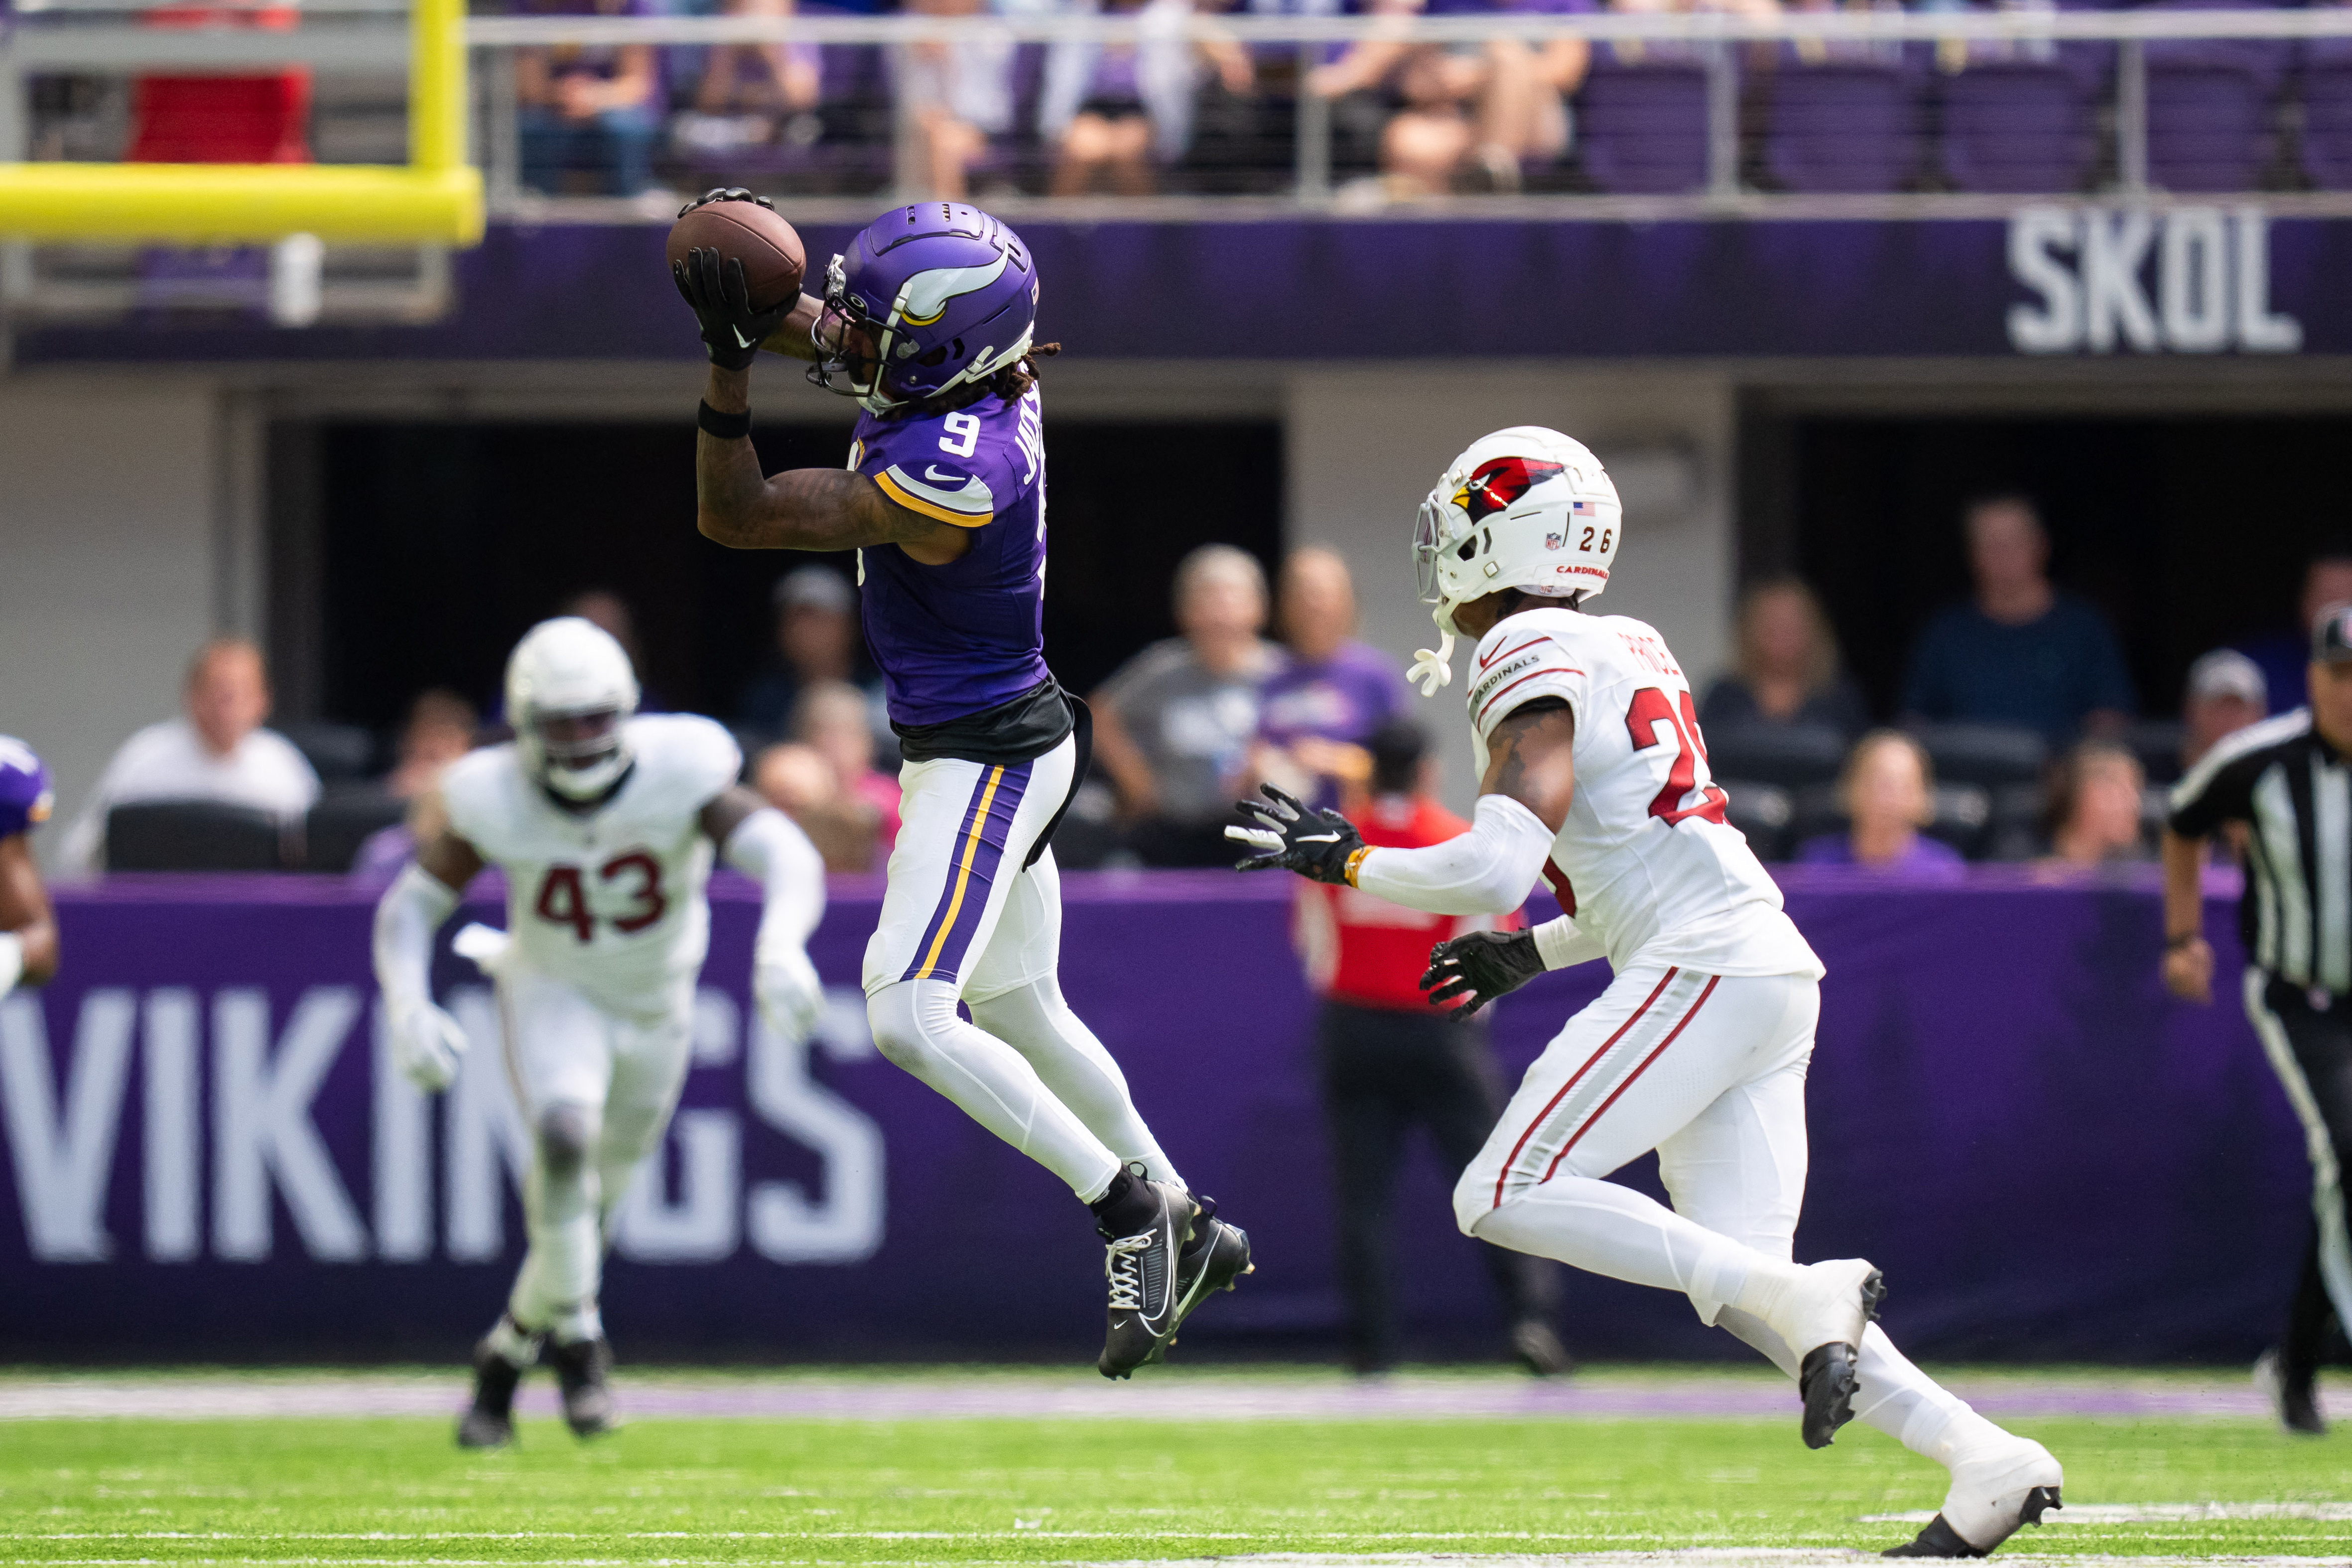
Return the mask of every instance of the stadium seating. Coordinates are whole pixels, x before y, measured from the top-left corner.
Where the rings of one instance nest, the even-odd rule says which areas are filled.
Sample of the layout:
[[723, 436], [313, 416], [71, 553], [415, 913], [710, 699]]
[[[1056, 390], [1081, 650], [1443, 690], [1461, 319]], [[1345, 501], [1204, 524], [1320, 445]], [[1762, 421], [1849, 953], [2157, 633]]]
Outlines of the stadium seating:
[[[2275, 154], [2273, 107], [2292, 61], [2292, 46], [2281, 41], [2227, 39], [2153, 40], [2147, 45], [2148, 178], [2157, 188], [2180, 192], [2244, 191], [2256, 188]], [[2200, 10], [2224, 7], [2229, 0], [2159, 0], [2159, 9]]]
[[403, 821], [406, 803], [373, 787], [331, 790], [312, 809], [306, 819], [302, 865], [306, 870], [341, 874], [350, 870], [362, 844], [373, 833]]
[[2080, 71], [2058, 61], [2018, 60], [1975, 63], [1944, 80], [1940, 92], [1942, 173], [1956, 190], [1982, 193], [2073, 193], [2085, 188], [2095, 165], [2098, 152], [2093, 87], [2086, 87]]
[[2313, 39], [2305, 47], [2300, 71], [2302, 116], [2300, 158], [2303, 172], [2319, 190], [2352, 190], [2352, 38]]
[[168, 800], [127, 804], [112, 808], [107, 818], [105, 863], [110, 872], [268, 871], [289, 868], [299, 861], [299, 834], [288, 832], [274, 815], [257, 809], [205, 800]]
[[372, 732], [362, 727], [327, 720], [293, 720], [277, 726], [278, 730], [301, 752], [324, 784], [368, 778], [375, 769], [376, 740]]
[[1623, 65], [1603, 53], [1596, 56], [1592, 69], [1577, 99], [1577, 128], [1581, 166], [1589, 181], [1602, 192], [1623, 194], [1682, 193], [1702, 189], [1707, 182], [1706, 74], [1701, 66], [1685, 63]]
[[1921, 90], [1912, 72], [1902, 64], [1860, 60], [1781, 67], [1772, 81], [1763, 164], [1771, 181], [1785, 190], [1804, 193], [1887, 193], [1904, 188], [1918, 171], [1922, 143]]
[[1796, 725], [1750, 725], [1724, 728], [1706, 737], [1709, 768], [1717, 778], [1746, 779], [1791, 791], [1834, 781], [1842, 770], [1848, 747], [1845, 737], [1835, 729], [1822, 726]]
[[1975, 784], [1990, 789], [2007, 785], [2039, 784], [2050, 758], [2047, 745], [2038, 734], [2029, 730], [1997, 725], [1952, 723], [1920, 726], [1913, 734], [1928, 754], [1939, 782]]

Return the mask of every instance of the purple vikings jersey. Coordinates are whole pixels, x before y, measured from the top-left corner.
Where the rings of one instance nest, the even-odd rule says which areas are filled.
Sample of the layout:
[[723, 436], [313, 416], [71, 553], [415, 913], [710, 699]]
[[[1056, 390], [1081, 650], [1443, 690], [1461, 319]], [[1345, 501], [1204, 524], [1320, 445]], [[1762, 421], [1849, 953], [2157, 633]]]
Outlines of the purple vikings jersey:
[[0, 840], [19, 835], [49, 818], [53, 799], [48, 771], [38, 757], [23, 741], [0, 734]]
[[1005, 704], [1050, 679], [1042, 651], [1042, 601], [1045, 551], [1045, 485], [1040, 398], [1034, 386], [1014, 402], [990, 394], [954, 413], [887, 418], [865, 413], [857, 423], [848, 466], [873, 478], [891, 500], [929, 518], [977, 531], [971, 549], [943, 567], [921, 565], [895, 545], [859, 550], [862, 617], [867, 645], [886, 681], [890, 718], [900, 729], [941, 724]]

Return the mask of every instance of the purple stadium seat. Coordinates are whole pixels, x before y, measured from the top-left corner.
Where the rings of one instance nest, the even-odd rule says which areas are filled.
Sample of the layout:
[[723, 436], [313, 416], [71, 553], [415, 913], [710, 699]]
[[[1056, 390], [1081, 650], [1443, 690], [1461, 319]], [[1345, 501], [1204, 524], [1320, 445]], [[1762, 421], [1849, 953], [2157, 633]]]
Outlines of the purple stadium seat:
[[2068, 193], [2081, 190], [2090, 177], [2097, 152], [2092, 101], [2077, 73], [2061, 63], [2018, 59], [1977, 63], [1945, 79], [1942, 88], [1942, 168], [1952, 184], [1960, 191], [1992, 193]]
[[1901, 189], [1920, 165], [1920, 87], [1914, 70], [1904, 65], [1855, 62], [1800, 66], [1782, 63], [1772, 81], [1764, 162], [1772, 179], [1787, 190], [1813, 193], [1883, 193]]
[[2301, 149], [2303, 169], [2315, 186], [2326, 190], [2352, 190], [2352, 38], [2313, 39], [2305, 46], [2301, 93], [2304, 113]]
[[[2147, 45], [2148, 178], [2157, 188], [2182, 192], [2222, 192], [2252, 190], [2273, 158], [2273, 106], [2292, 59], [2293, 47], [2284, 40], [2154, 40]], [[2189, 10], [2225, 8], [2228, 0], [2163, 0], [2152, 9]]]
[[1613, 193], [1640, 194], [1682, 193], [1705, 188], [1707, 178], [1706, 71], [1700, 66], [1680, 63], [1623, 65], [1597, 51], [1592, 69], [1576, 99], [1577, 141], [1583, 171], [1599, 189]]

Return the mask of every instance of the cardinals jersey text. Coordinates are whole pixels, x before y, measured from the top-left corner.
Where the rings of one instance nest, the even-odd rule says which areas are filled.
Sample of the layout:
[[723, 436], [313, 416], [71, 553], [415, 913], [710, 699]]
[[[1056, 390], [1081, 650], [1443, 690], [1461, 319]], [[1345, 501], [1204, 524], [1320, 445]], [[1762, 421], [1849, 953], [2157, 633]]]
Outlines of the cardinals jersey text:
[[1473, 657], [1468, 695], [1477, 767], [1485, 774], [1493, 727], [1531, 699], [1559, 697], [1573, 713], [1575, 787], [1570, 812], [1553, 845], [1545, 874], [1579, 927], [1602, 943], [1619, 972], [1637, 960], [1727, 976], [1822, 975], [1819, 960], [1781, 910], [1780, 893], [1737, 831], [1724, 824], [1725, 797], [1711, 780], [1689, 684], [1656, 631], [1637, 620], [1547, 609], [1511, 614], [1482, 638]]
[[453, 831], [504, 872], [509, 883], [509, 922], [513, 962], [574, 985], [600, 1004], [620, 1014], [656, 1015], [670, 1007], [672, 983], [698, 970], [707, 950], [709, 917], [705, 891], [714, 851], [698, 821], [701, 810], [737, 779], [741, 754], [725, 728], [701, 716], [669, 715], [634, 717], [625, 727], [635, 764], [614, 795], [592, 811], [564, 811], [521, 769], [511, 744], [476, 751], [449, 767], [440, 785]]

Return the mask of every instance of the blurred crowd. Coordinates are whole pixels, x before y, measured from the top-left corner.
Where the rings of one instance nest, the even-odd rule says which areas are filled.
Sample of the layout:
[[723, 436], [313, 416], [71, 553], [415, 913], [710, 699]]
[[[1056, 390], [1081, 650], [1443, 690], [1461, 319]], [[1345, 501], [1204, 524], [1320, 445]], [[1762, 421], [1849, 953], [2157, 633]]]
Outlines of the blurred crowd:
[[[1813, 591], [1791, 576], [1753, 583], [1738, 603], [1730, 667], [1702, 687], [1699, 714], [1713, 777], [1728, 796], [1727, 814], [1764, 858], [1923, 878], [1955, 877], [1968, 861], [2025, 862], [2057, 873], [2151, 859], [2167, 787], [2229, 733], [2304, 701], [2304, 641], [2290, 625], [2194, 660], [2172, 718], [2145, 718], [2117, 637], [2099, 609], [2052, 583], [2045, 526], [2029, 497], [1995, 494], [1969, 505], [1962, 519], [1972, 591], [1920, 627], [1891, 709], [1874, 715]], [[1270, 584], [1265, 564], [1244, 549], [1213, 542], [1184, 556], [1171, 583], [1174, 635], [1142, 647], [1090, 693], [1095, 763], [1055, 844], [1067, 866], [1203, 868], [1230, 864], [1231, 803], [1265, 781], [1360, 818], [1376, 810], [1379, 737], [1407, 717], [1407, 690], [1394, 659], [1358, 641], [1355, 590], [1344, 558], [1319, 545], [1292, 550]], [[388, 876], [431, 824], [432, 783], [448, 761], [503, 735], [495, 693], [419, 692], [394, 734], [314, 719], [269, 729], [271, 691], [261, 651], [232, 637], [201, 648], [184, 673], [182, 715], [127, 738], [61, 841], [59, 870], [297, 868]], [[898, 753], [878, 675], [865, 654], [852, 581], [834, 566], [807, 564], [774, 582], [769, 644], [723, 716], [742, 747], [747, 781], [805, 828], [835, 872], [880, 871], [898, 833]], [[2301, 585], [2300, 624], [2352, 598], [2352, 551], [2312, 558]], [[599, 623], [636, 653], [629, 606], [616, 592], [592, 589], [559, 607]], [[667, 706], [649, 684], [646, 710]]]
[[[1708, 686], [1699, 708], [1713, 772], [1730, 798], [1729, 815], [1764, 857], [1929, 878], [1955, 876], [1968, 860], [2029, 862], [2056, 873], [2153, 859], [2168, 787], [2225, 736], [2303, 701], [2307, 638], [2286, 627], [2237, 648], [2213, 648], [2189, 665], [2176, 719], [2143, 719], [2118, 639], [2099, 609], [2051, 583], [2047, 531], [2032, 500], [2002, 494], [1971, 503], [1962, 523], [1974, 591], [1929, 620], [1911, 649], [1890, 726], [1875, 727], [1815, 595], [1801, 580], [1782, 577], [1750, 586], [1738, 609], [1735, 666]], [[2324, 555], [2309, 562], [2302, 590], [2302, 625], [2328, 605], [2352, 601], [2352, 557]]]
[[[1576, 38], [1431, 45], [1376, 37], [1343, 46], [1246, 46], [1213, 28], [1188, 37], [1188, 23], [1219, 15], [1410, 16], [1721, 11], [1750, 16], [1830, 10], [2057, 10], [2056, 0], [513, 0], [524, 15], [793, 16], [896, 10], [940, 16], [1131, 13], [1139, 27], [1136, 42], [929, 43], [892, 47], [792, 42], [702, 47], [631, 45], [526, 48], [515, 56], [523, 183], [543, 192], [648, 197], [730, 182], [816, 194], [898, 189], [937, 196], [1283, 191], [1295, 181], [1300, 103], [1327, 105], [1329, 149], [1345, 203], [1527, 189], [1655, 192], [1695, 189], [1708, 179], [1701, 47], [1636, 39], [1594, 47]], [[2084, 188], [2100, 177], [2095, 106], [2113, 94], [2112, 47], [1949, 40], [1938, 45], [1835, 44], [1817, 40], [1757, 46], [1742, 53], [1743, 124], [1760, 134], [1739, 172], [1748, 184], [1797, 190], [1933, 188], [2058, 191]], [[2164, 183], [2187, 190], [2336, 182], [2343, 151], [2313, 137], [2304, 168], [2286, 153], [2288, 78], [2305, 69], [2332, 83], [2346, 62], [2321, 49], [2306, 63], [2286, 43], [2230, 46], [2158, 45], [2153, 64], [2241, 75], [2261, 146], [2191, 149]], [[1770, 82], [1811, 72], [1820, 89], [1776, 96]], [[1931, 86], [1975, 71], [1985, 80], [1958, 97]], [[2168, 78], [2157, 81], [2158, 120], [2169, 111]], [[1930, 149], [1940, 119], [1949, 154]]]

